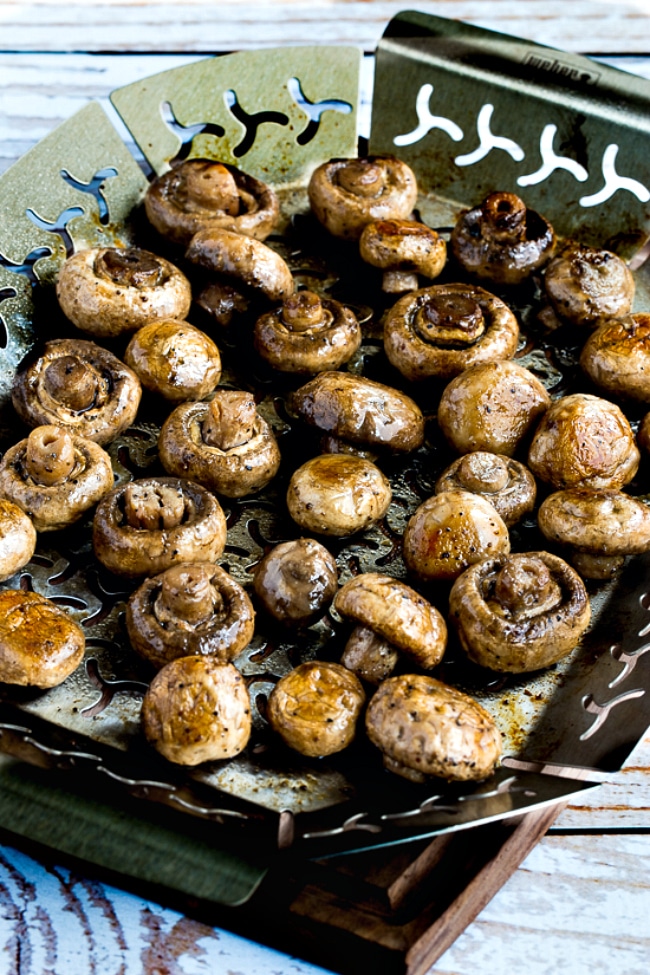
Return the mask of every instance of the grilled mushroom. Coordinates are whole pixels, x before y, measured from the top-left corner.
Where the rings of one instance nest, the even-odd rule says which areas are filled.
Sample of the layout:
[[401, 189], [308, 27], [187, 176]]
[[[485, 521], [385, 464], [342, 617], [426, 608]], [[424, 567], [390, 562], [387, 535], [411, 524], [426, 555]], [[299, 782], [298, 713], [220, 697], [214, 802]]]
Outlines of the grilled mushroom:
[[263, 240], [271, 233], [279, 218], [279, 201], [272, 187], [234, 167], [213, 160], [193, 158], [185, 161], [157, 178], [150, 184], [145, 197], [145, 211], [150, 222], [161, 235], [176, 243], [187, 244], [198, 231], [219, 228]]
[[360, 677], [372, 683], [379, 683], [391, 672], [401, 655], [411, 663], [426, 669], [434, 668], [443, 657], [447, 640], [447, 627], [441, 613], [411, 587], [392, 577], [378, 573], [362, 573], [344, 584], [334, 598], [333, 608], [343, 617], [354, 622], [355, 626], [346, 644], [341, 663]]
[[590, 335], [581, 352], [580, 365], [593, 382], [608, 395], [634, 401], [650, 402], [650, 313], [638, 313], [618, 319], [611, 319], [603, 323]]
[[455, 581], [450, 594], [450, 619], [457, 629], [461, 645], [475, 663], [499, 672], [524, 673], [551, 666], [573, 650], [588, 627], [591, 616], [589, 599], [582, 579], [565, 561], [547, 552], [515, 553], [506, 558], [488, 559], [470, 567]]
[[437, 416], [438, 425], [450, 445], [459, 453], [483, 451], [512, 456], [533, 431], [539, 420], [551, 403], [551, 398], [541, 382], [527, 369], [512, 361], [476, 363], [448, 383], [441, 396]]
[[278, 544], [266, 554], [256, 567], [253, 582], [255, 595], [269, 615], [280, 622], [295, 625], [308, 625], [320, 617], [333, 598], [338, 586], [338, 571], [334, 556], [319, 542], [310, 538], [301, 538]]
[[519, 331], [515, 316], [502, 300], [479, 287], [453, 283], [416, 290], [399, 299], [387, 315], [384, 326], [384, 348], [389, 361], [409, 380], [421, 380], [432, 377], [450, 379], [475, 363], [513, 358], [517, 348]]
[[30, 517], [37, 531], [43, 532], [61, 529], [76, 522], [113, 487], [114, 480], [110, 457], [97, 443], [68, 432], [63, 427], [45, 425], [33, 428], [29, 436], [7, 450], [0, 462], [0, 495], [14, 502]]
[[177, 563], [158, 575], [144, 581], [128, 599], [126, 615], [127, 630], [133, 649], [158, 669], [177, 657], [207, 655], [224, 662], [234, 660], [252, 639], [254, 628], [254, 610], [246, 591], [224, 570], [218, 566], [201, 562]]
[[96, 558], [112, 572], [129, 577], [153, 575], [181, 562], [215, 562], [224, 550], [226, 538], [226, 523], [224, 514], [216, 498], [202, 486], [180, 478], [158, 478], [152, 477], [129, 482], [115, 488], [103, 498], [96, 509], [93, 525], [93, 546]]
[[186, 766], [195, 766], [204, 762], [231, 758], [243, 751], [249, 740], [252, 726], [250, 699], [244, 678], [232, 664], [204, 656], [186, 656], [170, 662], [157, 673], [144, 696], [142, 706], [142, 728], [147, 741], [169, 761]]
[[459, 489], [479, 495], [489, 501], [495, 508], [508, 528], [515, 524], [527, 513], [533, 509], [536, 498], [536, 482], [530, 471], [522, 464], [505, 455], [495, 454], [484, 451], [476, 451], [464, 455], [456, 460], [440, 475], [435, 487], [436, 493]]
[[547, 265], [544, 277], [545, 292], [550, 304], [540, 315], [541, 320], [551, 328], [563, 323], [594, 328], [607, 318], [627, 315], [631, 311], [635, 290], [635, 283], [631, 272], [623, 260], [611, 251], [571, 242]]
[[427, 675], [405, 675], [390, 678], [382, 683], [370, 701], [366, 714], [366, 729], [371, 742], [381, 750], [386, 768], [412, 781], [423, 782], [431, 775], [453, 781], [480, 780], [487, 778], [495, 769], [501, 754], [501, 737], [492, 717], [479, 703], [467, 695]]
[[163, 258], [138, 248], [91, 248], [76, 253], [66, 260], [60, 270], [56, 286], [57, 299], [64, 313], [76, 327], [97, 337], [109, 338], [136, 330], [151, 320], [163, 318], [185, 319], [191, 304], [191, 289], [189, 281], [173, 264]]
[[259, 491], [269, 483], [277, 472], [280, 462], [280, 452], [271, 427], [258, 412], [252, 395], [243, 391], [218, 390], [210, 403], [182, 403], [172, 412], [163, 425], [158, 443], [161, 462], [168, 473], [181, 477], [188, 477], [209, 489], [227, 497], [240, 497]]
[[633, 478], [638, 468], [640, 456], [629, 421], [617, 405], [596, 396], [578, 393], [563, 397], [554, 402], [542, 418], [535, 432], [528, 454], [528, 465], [535, 476], [559, 489], [572, 487], [609, 488], [621, 488]]
[[445, 266], [447, 255], [447, 246], [444, 239], [434, 230], [419, 222], [408, 220], [377, 220], [365, 225], [359, 241], [361, 258], [367, 263], [383, 271], [382, 284], [383, 291], [397, 294], [418, 289], [418, 275], [431, 280], [436, 279]]
[[0, 682], [23, 686], [30, 686], [45, 689], [59, 685], [76, 669], [83, 659], [85, 647], [85, 637], [82, 629], [66, 612], [49, 599], [35, 592], [7, 589], [0, 592]]
[[367, 158], [334, 159], [319, 166], [312, 174], [308, 189], [311, 208], [319, 221], [333, 236], [355, 240], [359, 238], [366, 224], [374, 220], [385, 220], [409, 218], [417, 199], [417, 183], [413, 171], [403, 162], [391, 156], [372, 156]]
[[11, 501], [0, 497], [0, 582], [7, 580], [30, 561], [35, 550], [37, 535], [33, 524], [31, 520], [20, 507]]
[[299, 665], [276, 684], [269, 698], [267, 715], [270, 724], [288, 746], [306, 756], [321, 757], [336, 753], [347, 747], [353, 740], [358, 719], [365, 700], [365, 693], [359, 679], [340, 664], [317, 661], [311, 661]]
[[517, 194], [506, 192], [493, 192], [486, 197], [480, 205], [461, 214], [451, 234], [450, 243], [455, 258], [465, 271], [482, 281], [508, 285], [519, 284], [546, 263], [552, 256], [555, 246], [555, 235], [551, 224], [540, 214], [528, 208]]
[[198, 232], [192, 237], [186, 252], [186, 259], [204, 269], [244, 285], [262, 294], [270, 301], [282, 301], [294, 292], [294, 282], [289, 267], [279, 254], [260, 241], [229, 230], [212, 229]]
[[12, 389], [12, 402], [20, 418], [29, 426], [53, 424], [67, 427], [77, 434], [102, 444], [112, 441], [131, 425], [137, 413], [141, 397], [141, 384], [136, 374], [109, 351], [92, 342], [84, 340], [58, 339], [47, 343], [41, 355], [16, 374]]
[[187, 322], [170, 319], [165, 319], [147, 324], [138, 330], [131, 339], [125, 351], [125, 360], [138, 376], [143, 386], [173, 402], [202, 399], [215, 389], [221, 376], [221, 360], [218, 348], [209, 336]]
[[266, 313], [257, 319], [254, 330], [254, 344], [257, 351], [273, 368], [283, 372], [302, 374], [311, 374], [338, 368], [350, 359], [360, 346], [362, 336], [360, 326], [352, 310], [332, 299], [322, 299], [313, 292], [305, 290], [288, 296], [279, 309]]

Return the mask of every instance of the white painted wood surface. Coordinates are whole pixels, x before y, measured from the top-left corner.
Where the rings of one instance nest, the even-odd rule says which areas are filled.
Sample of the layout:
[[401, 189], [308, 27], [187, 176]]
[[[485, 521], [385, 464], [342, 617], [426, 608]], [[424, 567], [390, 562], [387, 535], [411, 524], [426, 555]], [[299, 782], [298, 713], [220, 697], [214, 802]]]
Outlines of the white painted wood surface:
[[[371, 52], [391, 15], [408, 7], [463, 20], [568, 50], [602, 56], [607, 62], [650, 78], [650, 0], [572, 0], [445, 0], [410, 4], [348, 0], [294, 0], [257, 2], [190, 0], [183, 4], [43, 0], [39, 3], [0, 2], [0, 172], [92, 97], [106, 105], [111, 89], [210, 53], [281, 44], [349, 43]], [[650, 733], [636, 750], [623, 771], [579, 804], [565, 809], [554, 827], [479, 917], [432, 969], [431, 975], [560, 975], [646, 975], [650, 967], [650, 834], [650, 818]], [[89, 881], [62, 868], [50, 869], [8, 846], [0, 849], [0, 975], [131, 975], [157, 973], [175, 975], [316, 975], [318, 969], [189, 919], [126, 892]], [[368, 104], [370, 80], [364, 85]]]

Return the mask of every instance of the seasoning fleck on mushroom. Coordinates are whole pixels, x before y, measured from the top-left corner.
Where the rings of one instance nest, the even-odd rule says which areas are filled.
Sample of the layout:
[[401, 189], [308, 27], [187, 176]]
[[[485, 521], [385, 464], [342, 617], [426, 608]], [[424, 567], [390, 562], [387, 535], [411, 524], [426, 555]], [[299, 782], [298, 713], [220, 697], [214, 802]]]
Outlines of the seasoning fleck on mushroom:
[[73, 673], [82, 661], [85, 648], [85, 637], [82, 629], [67, 612], [46, 597], [31, 591], [6, 589], [0, 592], [0, 682], [17, 685], [45, 689], [57, 686]]
[[279, 622], [297, 626], [309, 625], [322, 616], [338, 588], [338, 570], [334, 557], [324, 545], [312, 538], [300, 538], [280, 543], [273, 547], [262, 559], [254, 570], [253, 587], [255, 595], [268, 614]]
[[624, 261], [613, 252], [570, 241], [563, 248], [549, 263], [544, 274], [545, 293], [549, 303], [539, 316], [544, 324], [552, 328], [564, 323], [593, 328], [609, 317], [623, 317], [631, 311], [635, 290], [634, 277]]
[[214, 390], [221, 378], [221, 359], [218, 347], [206, 334], [187, 322], [173, 319], [165, 319], [149, 323], [138, 330], [131, 339], [124, 353], [126, 364], [132, 368], [145, 388], [173, 402], [202, 399]]
[[431, 280], [437, 278], [444, 268], [447, 257], [447, 246], [445, 241], [436, 231], [421, 223], [410, 220], [378, 220], [365, 225], [359, 243], [361, 257], [366, 263], [383, 270], [382, 285], [383, 291], [396, 294], [416, 290], [419, 284], [418, 275]]

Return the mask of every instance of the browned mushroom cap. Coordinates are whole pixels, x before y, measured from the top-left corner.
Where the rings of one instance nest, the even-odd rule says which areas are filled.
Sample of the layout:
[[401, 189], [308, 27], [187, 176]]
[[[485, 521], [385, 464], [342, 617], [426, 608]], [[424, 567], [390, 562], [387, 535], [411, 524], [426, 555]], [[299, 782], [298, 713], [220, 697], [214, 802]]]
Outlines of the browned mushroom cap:
[[254, 610], [247, 593], [226, 571], [215, 565], [199, 562], [189, 562], [174, 565], [152, 578], [148, 578], [130, 597], [127, 604], [126, 625], [132, 648], [158, 669], [177, 657], [207, 655], [224, 662], [234, 660], [251, 640], [254, 632]]
[[199, 232], [192, 237], [186, 252], [186, 259], [205, 269], [234, 279], [251, 288], [258, 290], [271, 301], [281, 301], [294, 292], [294, 284], [290, 269], [280, 255], [265, 244], [255, 239], [232, 231], [215, 229]]
[[416, 291], [399, 299], [387, 315], [384, 326], [384, 349], [389, 360], [406, 378], [416, 381], [434, 376], [450, 379], [475, 363], [513, 358], [517, 348], [519, 333], [518, 323], [512, 311], [500, 299], [481, 288], [462, 284], [433, 285]]
[[215, 497], [200, 485], [178, 478], [156, 478], [152, 477], [126, 483], [115, 488], [104, 497], [96, 509], [93, 525], [93, 546], [96, 558], [113, 573], [130, 577], [153, 575], [181, 562], [214, 562], [223, 552], [226, 539], [226, 522], [222, 509]]
[[97, 443], [68, 432], [62, 427], [46, 425], [34, 428], [26, 439], [8, 449], [0, 462], [0, 495], [14, 502], [31, 518], [37, 531], [43, 532], [61, 529], [77, 521], [113, 487], [114, 480], [110, 457]]
[[418, 289], [418, 274], [431, 280], [440, 274], [446, 262], [447, 248], [445, 241], [436, 231], [421, 223], [408, 220], [379, 220], [366, 224], [359, 240], [360, 254], [365, 262], [384, 271], [382, 285], [383, 290], [388, 293], [399, 293]]
[[253, 396], [243, 391], [218, 390], [210, 403], [193, 403], [181, 404], [172, 412], [163, 425], [158, 443], [160, 459], [166, 471], [180, 477], [187, 477], [226, 497], [241, 497], [261, 490], [276, 475], [280, 462], [280, 452], [271, 427], [257, 411]]
[[15, 590], [0, 591], [0, 682], [23, 686], [33, 686], [44, 689], [56, 686], [64, 681], [82, 661], [85, 647], [85, 639], [82, 628], [63, 610], [47, 598], [31, 591]]
[[533, 509], [536, 498], [536, 482], [530, 471], [522, 464], [505, 455], [491, 453], [484, 451], [474, 451], [459, 458], [443, 471], [435, 486], [436, 493], [458, 489], [467, 491], [480, 495], [492, 504], [508, 527], [516, 523], [527, 513]]
[[281, 308], [263, 315], [256, 322], [254, 332], [254, 344], [257, 351], [273, 368], [285, 372], [301, 374], [311, 374], [330, 369], [336, 369], [349, 360], [359, 347], [362, 336], [361, 330], [353, 311], [333, 299], [322, 299], [312, 291], [300, 291], [286, 298]]
[[300, 538], [279, 544], [269, 551], [255, 568], [253, 584], [255, 595], [268, 613], [280, 622], [296, 625], [306, 625], [319, 618], [332, 600], [338, 585], [338, 572], [335, 558], [320, 542], [309, 538]]
[[[558, 321], [580, 326], [595, 327], [606, 318], [623, 316], [630, 313], [635, 290], [635, 283], [631, 272], [623, 260], [613, 252], [571, 242], [547, 266], [544, 278], [546, 294]], [[551, 325], [559, 323], [550, 321]]]
[[630, 424], [620, 408], [607, 400], [587, 394], [573, 394], [556, 400], [545, 414], [535, 432], [528, 454], [528, 465], [535, 476], [559, 489], [571, 487], [610, 488], [621, 488], [633, 478], [638, 468], [640, 456]]
[[287, 504], [290, 515], [299, 526], [308, 531], [331, 536], [345, 536], [364, 529], [384, 516], [389, 506], [392, 495], [389, 481], [376, 465], [364, 458], [342, 454], [325, 454], [311, 459], [296, 470], [291, 478], [287, 493]]
[[619, 319], [611, 319], [603, 323], [589, 336], [580, 356], [580, 365], [593, 382], [607, 394], [650, 403], [650, 313], [638, 313]]
[[312, 209], [320, 223], [334, 236], [355, 240], [359, 238], [365, 225], [371, 221], [409, 218], [417, 199], [417, 184], [415, 175], [409, 166], [392, 156], [373, 156], [368, 158], [334, 159], [321, 165], [313, 172], [308, 188], [309, 198]]
[[66, 339], [57, 339], [47, 343], [42, 354], [16, 375], [12, 389], [12, 402], [20, 418], [29, 426], [53, 424], [67, 427], [79, 435], [103, 444], [111, 441], [120, 435], [135, 420], [141, 397], [141, 384], [136, 374], [109, 351], [90, 341]]
[[467, 491], [454, 490], [443, 492], [428, 499], [419, 506], [408, 522], [403, 538], [403, 552], [407, 570], [422, 581], [456, 579], [468, 566], [485, 559], [508, 554], [510, 550], [508, 529], [492, 504], [480, 496]]
[[271, 233], [279, 218], [279, 203], [275, 192], [262, 181], [242, 172], [238, 168], [207, 159], [189, 159], [159, 177], [150, 184], [145, 197], [145, 209], [148, 219], [159, 233], [175, 243], [187, 244], [198, 231], [220, 228], [263, 240]]
[[189, 281], [173, 264], [163, 258], [138, 248], [92, 248], [78, 252], [66, 260], [60, 270], [56, 287], [57, 298], [64, 313], [76, 327], [97, 337], [108, 338], [134, 331], [151, 320], [163, 318], [185, 319], [191, 304], [191, 289]]
[[280, 680], [271, 693], [268, 703], [268, 719], [271, 726], [289, 747], [307, 756], [314, 757], [326, 756], [341, 751], [351, 743], [355, 734], [357, 721], [365, 700], [365, 692], [357, 677], [340, 664], [312, 661], [300, 665]]
[[528, 436], [551, 403], [551, 398], [541, 382], [527, 369], [512, 361], [478, 363], [470, 367], [450, 382], [445, 388], [440, 400], [437, 417], [438, 424], [446, 439], [457, 452], [464, 453], [480, 450], [511, 456]]
[[463, 648], [475, 663], [499, 672], [523, 673], [551, 666], [572, 651], [589, 625], [591, 614], [589, 599], [582, 579], [565, 561], [547, 552], [514, 553], [507, 558], [489, 559], [468, 568], [455, 582], [450, 593], [450, 620], [455, 625]]
[[138, 330], [130, 341], [125, 351], [125, 361], [139, 377], [144, 387], [174, 402], [202, 399], [215, 389], [221, 376], [221, 360], [218, 348], [207, 335], [187, 322], [170, 319], [165, 319], [147, 324]]
[[555, 235], [551, 224], [540, 214], [528, 208], [516, 194], [508, 192], [495, 192], [488, 195], [479, 206], [461, 214], [451, 234], [450, 242], [454, 256], [464, 270], [481, 280], [508, 285], [518, 284], [546, 263], [552, 256], [555, 246]]
[[403, 675], [385, 680], [371, 699], [366, 714], [366, 730], [370, 739], [383, 753], [384, 765], [391, 771], [417, 782], [425, 781], [428, 776], [436, 776], [452, 781], [481, 780], [492, 774], [501, 756], [501, 737], [492, 717], [479, 703], [467, 695], [427, 675]]
[[568, 558], [584, 578], [609, 579], [622, 565], [626, 555], [638, 554], [650, 550], [650, 508], [644, 503], [617, 490], [592, 490], [585, 488], [573, 488], [553, 493], [544, 500], [538, 512], [539, 527], [546, 538], [569, 550]]
[[[367, 647], [366, 635], [369, 631], [375, 636], [378, 643], [387, 644], [389, 649], [398, 651], [413, 663], [425, 669], [431, 669], [439, 663], [445, 651], [447, 639], [447, 627], [441, 613], [417, 592], [404, 583], [392, 577], [378, 573], [363, 573], [349, 581], [336, 593], [333, 605], [340, 615], [358, 624], [351, 636], [352, 648], [349, 643], [341, 662], [347, 667], [348, 646], [354, 657], [358, 635]], [[358, 670], [352, 667], [359, 677], [366, 677], [367, 669]], [[376, 647], [372, 657], [377, 657], [378, 651]]]
[[347, 443], [399, 452], [416, 450], [424, 441], [424, 420], [421, 410], [411, 398], [391, 387], [353, 374], [332, 371], [322, 373], [294, 392], [290, 399], [290, 407], [304, 420], [321, 431]]
[[35, 528], [31, 520], [19, 506], [5, 498], [0, 498], [0, 582], [7, 580], [30, 561], [34, 553], [37, 537]]
[[157, 673], [143, 698], [142, 709], [142, 728], [147, 741], [169, 761], [186, 766], [195, 766], [201, 763], [234, 757], [246, 748], [251, 732], [251, 710], [249, 694], [243, 677], [232, 664], [203, 656], [186, 656], [172, 661]]

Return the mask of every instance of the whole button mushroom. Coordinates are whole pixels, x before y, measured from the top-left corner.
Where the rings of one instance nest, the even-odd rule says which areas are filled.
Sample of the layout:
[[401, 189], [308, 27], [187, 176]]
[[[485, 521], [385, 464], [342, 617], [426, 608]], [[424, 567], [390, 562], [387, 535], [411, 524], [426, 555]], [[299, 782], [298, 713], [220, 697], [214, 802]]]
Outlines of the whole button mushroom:
[[136, 652], [158, 669], [177, 657], [207, 655], [224, 662], [234, 660], [250, 641], [254, 631], [254, 610], [246, 591], [224, 570], [218, 566], [202, 562], [177, 563], [158, 575], [147, 579], [132, 594], [127, 602], [126, 625], [131, 645]]
[[113, 487], [114, 480], [110, 457], [97, 443], [69, 432], [64, 427], [46, 425], [33, 428], [28, 437], [8, 449], [0, 462], [0, 495], [12, 501], [28, 514], [38, 532], [59, 530], [77, 521]]
[[403, 538], [403, 554], [407, 569], [414, 576], [424, 582], [435, 580], [455, 580], [468, 566], [485, 559], [510, 554], [510, 541], [507, 527], [492, 504], [481, 496], [462, 490], [450, 490], [433, 496], [421, 504], [409, 520]]
[[513, 358], [517, 349], [519, 329], [516, 317], [503, 301], [480, 287], [453, 283], [416, 290], [399, 299], [387, 314], [384, 326], [384, 348], [390, 363], [408, 379], [414, 381], [435, 377], [450, 379], [475, 363]]
[[208, 335], [186, 322], [173, 319], [166, 319], [148, 323], [137, 331], [130, 340], [124, 354], [125, 362], [137, 375], [145, 388], [173, 402], [201, 400], [215, 389], [221, 377], [221, 360], [219, 349]]
[[31, 520], [19, 506], [7, 499], [0, 498], [0, 582], [6, 581], [29, 562], [34, 553], [37, 537], [36, 531]]
[[482, 780], [491, 775], [499, 761], [502, 749], [501, 736], [492, 716], [473, 698], [427, 675], [403, 675], [389, 678], [382, 683], [371, 699], [366, 714], [366, 731], [371, 742], [381, 750], [385, 767], [391, 771], [415, 782], [425, 782], [430, 775], [452, 781]]
[[144, 696], [142, 706], [142, 727], [146, 740], [166, 759], [176, 764], [193, 767], [205, 762], [231, 758], [242, 752], [248, 743], [252, 727], [250, 698], [244, 679], [234, 665], [207, 656], [186, 656], [170, 662], [157, 673]]
[[497, 454], [512, 456], [533, 431], [538, 422], [550, 405], [551, 398], [543, 385], [532, 372], [512, 360], [477, 364], [470, 367], [448, 383], [441, 396], [437, 416], [438, 425], [446, 439], [457, 452], [487, 451]]
[[181, 478], [158, 478], [152, 477], [129, 482], [113, 489], [98, 503], [93, 522], [93, 547], [96, 558], [113, 573], [133, 578], [154, 575], [181, 562], [215, 562], [223, 552], [226, 540], [226, 523], [224, 514], [216, 498], [202, 486]]
[[520, 197], [511, 192], [493, 192], [486, 197], [480, 205], [461, 214], [451, 233], [450, 244], [454, 257], [466, 272], [483, 281], [504, 285], [517, 285], [546, 264], [553, 254], [556, 240], [552, 226], [542, 215], [528, 208]]
[[534, 508], [536, 497], [536, 482], [531, 472], [521, 463], [505, 455], [495, 454], [484, 451], [476, 451], [464, 455], [452, 463], [439, 477], [435, 487], [436, 493], [459, 489], [477, 494], [489, 501], [495, 508], [507, 527], [514, 525]]
[[282, 301], [294, 292], [294, 282], [289, 267], [280, 255], [261, 241], [229, 230], [212, 229], [198, 232], [192, 237], [186, 252], [186, 259], [195, 265], [259, 292], [270, 301]]
[[424, 440], [424, 420], [421, 410], [411, 398], [390, 386], [348, 373], [330, 371], [322, 373], [301, 387], [290, 396], [289, 405], [302, 419], [335, 440], [360, 447], [399, 453], [412, 451], [421, 446]]
[[47, 689], [61, 684], [82, 663], [85, 647], [85, 638], [82, 628], [62, 609], [49, 599], [35, 592], [9, 589], [0, 592], [0, 682], [9, 684]]
[[278, 544], [265, 555], [255, 569], [253, 587], [255, 595], [268, 614], [279, 622], [295, 626], [308, 625], [322, 616], [338, 588], [338, 571], [335, 559], [328, 549], [318, 541], [310, 538], [300, 538]]
[[580, 576], [563, 560], [547, 552], [515, 553], [506, 558], [489, 559], [468, 568], [455, 582], [450, 593], [450, 619], [458, 633], [461, 644], [473, 662], [497, 672], [524, 673], [551, 666], [575, 649], [591, 620], [591, 610], [587, 592]]
[[12, 402], [20, 418], [30, 427], [49, 424], [65, 426], [79, 435], [103, 444], [115, 439], [132, 424], [137, 414], [142, 392], [141, 384], [136, 374], [112, 353], [93, 342], [85, 340], [58, 339], [48, 342], [40, 355], [17, 373], [12, 388]]
[[279, 680], [269, 697], [267, 714], [270, 725], [289, 747], [308, 757], [323, 757], [339, 752], [352, 742], [366, 694], [357, 677], [340, 664], [318, 661], [312, 661], [301, 664]]
[[637, 313], [624, 318], [608, 320], [591, 333], [581, 352], [580, 363], [583, 370], [589, 377], [605, 394], [646, 403], [650, 402], [650, 313]]
[[266, 313], [257, 319], [254, 330], [254, 344], [257, 351], [273, 368], [283, 372], [301, 374], [311, 374], [338, 368], [350, 359], [360, 346], [362, 335], [357, 319], [352, 310], [332, 299], [322, 299], [313, 292], [305, 290], [288, 296], [279, 309]]
[[550, 494], [541, 505], [538, 514], [538, 524], [545, 537], [568, 552], [568, 559], [584, 579], [610, 579], [622, 566], [626, 556], [639, 554], [650, 550], [650, 508], [641, 501], [616, 490], [593, 490], [585, 488], [572, 488]]
[[631, 311], [635, 290], [635, 282], [630, 270], [622, 259], [612, 252], [571, 241], [547, 266], [544, 277], [545, 292], [550, 306], [540, 314], [541, 320], [551, 328], [563, 323], [590, 328], [594, 328], [607, 318], [625, 316]]
[[270, 186], [234, 167], [210, 159], [189, 159], [153, 180], [145, 196], [145, 212], [150, 222], [161, 235], [175, 243], [187, 244], [198, 231], [219, 228], [263, 240], [271, 233], [279, 219], [279, 204], [277, 196]]
[[190, 308], [192, 298], [190, 283], [178, 268], [165, 259], [141, 248], [90, 248], [74, 254], [63, 263], [57, 279], [56, 292], [61, 309], [71, 322], [80, 330], [101, 338], [111, 338], [134, 331], [151, 320], [163, 318], [185, 319]]
[[392, 495], [389, 481], [376, 465], [364, 458], [342, 454], [324, 454], [311, 459], [296, 470], [291, 477], [287, 492], [287, 504], [290, 515], [299, 526], [307, 531], [330, 536], [346, 536], [366, 528], [383, 517], [388, 509]]
[[309, 199], [312, 210], [319, 221], [332, 236], [358, 241], [365, 225], [372, 221], [409, 218], [417, 200], [417, 183], [415, 175], [408, 165], [392, 156], [372, 156], [365, 158], [333, 159], [319, 166], [312, 174], [308, 188]]
[[535, 476], [559, 489], [572, 487], [609, 488], [621, 488], [633, 478], [639, 466], [640, 454], [629, 422], [618, 406], [597, 396], [577, 393], [557, 399], [547, 411], [536, 429], [528, 454], [528, 465]]
[[431, 280], [437, 278], [444, 268], [447, 257], [447, 246], [445, 241], [436, 231], [421, 223], [409, 220], [379, 220], [366, 224], [359, 240], [360, 256], [365, 262], [383, 271], [382, 290], [388, 293], [402, 293], [417, 289], [419, 284], [418, 275]]
[[353, 622], [355, 626], [346, 645], [341, 662], [361, 678], [373, 683], [380, 683], [392, 670], [400, 656], [426, 670], [434, 668], [443, 657], [447, 640], [447, 626], [440, 612], [411, 587], [392, 577], [378, 573], [363, 573], [344, 584], [334, 598], [333, 608], [344, 618]]
[[235, 390], [218, 390], [210, 403], [185, 403], [175, 408], [163, 424], [158, 443], [160, 459], [167, 472], [180, 477], [188, 477], [212, 491], [230, 498], [242, 497], [259, 491], [269, 483], [279, 470], [280, 454], [276, 439], [270, 426], [257, 410], [253, 394]]

